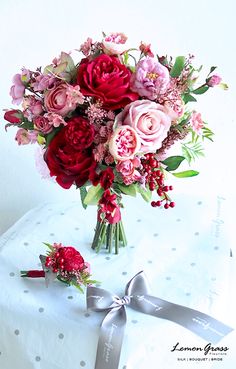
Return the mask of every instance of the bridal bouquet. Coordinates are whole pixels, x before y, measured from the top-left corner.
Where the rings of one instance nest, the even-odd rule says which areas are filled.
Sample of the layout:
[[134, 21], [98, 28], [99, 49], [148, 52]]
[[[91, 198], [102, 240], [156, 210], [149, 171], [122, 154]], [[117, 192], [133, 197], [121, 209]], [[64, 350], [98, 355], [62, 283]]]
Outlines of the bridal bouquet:
[[[122, 33], [106, 34], [100, 42], [95, 42], [89, 37], [76, 51], [82, 53], [84, 57], [76, 64], [69, 53], [63, 52], [43, 69], [39, 67], [34, 71], [24, 68], [13, 77], [13, 85], [10, 91], [13, 103], [21, 105], [21, 109], [9, 110], [5, 112], [6, 127], [17, 126], [16, 140], [19, 145], [37, 143], [41, 148], [41, 158], [50, 176], [55, 178], [60, 187], [68, 189], [73, 185], [80, 189], [81, 198], [84, 208], [91, 204], [98, 205], [97, 225], [92, 246], [97, 252], [103, 244], [110, 253], [114, 245], [117, 254], [120, 246], [127, 243], [121, 219], [122, 195], [134, 196], [138, 193], [154, 207], [174, 208], [175, 204], [171, 199], [169, 193], [174, 187], [165, 184], [166, 177], [169, 172], [176, 177], [190, 177], [199, 174], [194, 170], [176, 171], [183, 161], [190, 162], [203, 154], [203, 142], [206, 138], [212, 141], [213, 133], [197, 110], [190, 108], [189, 103], [195, 103], [197, 97], [217, 85], [227, 88], [218, 75], [213, 73], [216, 67], [212, 67], [202, 83], [197, 83], [201, 69], [193, 66], [193, 56], [179, 56], [175, 58], [153, 54], [150, 44], [141, 43], [139, 48], [128, 48], [127, 37]], [[171, 154], [175, 143], [180, 152], [175, 155]]]

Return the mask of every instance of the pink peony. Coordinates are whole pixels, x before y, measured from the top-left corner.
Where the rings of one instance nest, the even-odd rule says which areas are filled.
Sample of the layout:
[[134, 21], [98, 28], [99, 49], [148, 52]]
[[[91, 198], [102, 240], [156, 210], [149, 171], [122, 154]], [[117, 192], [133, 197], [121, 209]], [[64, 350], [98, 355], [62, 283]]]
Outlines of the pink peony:
[[191, 125], [193, 130], [199, 135], [201, 135], [202, 132], [201, 131], [204, 126], [204, 123], [201, 116], [201, 113], [199, 113], [195, 111], [193, 111], [191, 115], [190, 122]]
[[25, 86], [22, 81], [21, 76], [20, 74], [16, 74], [13, 78], [13, 85], [10, 90], [10, 95], [12, 98], [12, 103], [18, 105], [22, 102], [25, 90]]
[[212, 75], [208, 80], [207, 84], [209, 87], [213, 87], [219, 85], [221, 83], [222, 79], [219, 75], [215, 74], [217, 75]]
[[141, 152], [153, 152], [160, 148], [164, 139], [166, 138], [171, 125], [171, 119], [167, 113], [165, 108], [161, 105], [151, 101], [147, 100], [139, 100], [134, 102], [127, 105], [122, 112], [118, 114], [117, 119], [117, 124], [125, 127], [129, 126], [133, 128], [139, 137], [141, 144]]
[[34, 127], [35, 129], [45, 134], [47, 134], [51, 132], [53, 128], [53, 127], [49, 121], [45, 116], [37, 116], [33, 118]]
[[140, 147], [140, 141], [138, 136], [136, 132], [133, 128], [128, 125], [124, 125], [115, 129], [115, 130], [110, 139], [109, 144], [109, 150], [114, 159], [121, 161], [125, 161], [133, 158], [135, 154], [139, 151]]
[[34, 131], [28, 131], [22, 128], [19, 128], [16, 134], [15, 140], [17, 141], [18, 145], [25, 145], [31, 143], [31, 144], [37, 142], [37, 140], [38, 132]]
[[126, 36], [122, 33], [111, 33], [104, 38], [102, 42], [103, 48], [105, 53], [109, 55], [119, 55], [123, 53], [127, 48], [125, 45], [125, 44], [127, 40], [127, 36]]
[[84, 100], [83, 96], [80, 91], [80, 89], [78, 85], [74, 87], [65, 83], [61, 83], [52, 89], [47, 91], [45, 94], [45, 101], [44, 99], [45, 106], [48, 112], [52, 112], [58, 114], [62, 116], [66, 116], [69, 112], [75, 110], [78, 104], [82, 104]]
[[136, 92], [142, 97], [146, 97], [151, 100], [157, 99], [159, 95], [163, 94], [167, 89], [169, 82], [169, 74], [168, 69], [153, 58], [147, 57], [143, 59], [137, 64], [135, 73], [131, 76], [131, 89]]

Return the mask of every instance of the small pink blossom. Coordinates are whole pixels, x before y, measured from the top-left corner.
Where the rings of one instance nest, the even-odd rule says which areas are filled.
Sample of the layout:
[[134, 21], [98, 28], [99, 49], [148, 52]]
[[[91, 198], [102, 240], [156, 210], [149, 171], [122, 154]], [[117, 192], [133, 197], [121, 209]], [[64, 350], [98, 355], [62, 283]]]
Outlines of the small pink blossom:
[[219, 75], [215, 74], [216, 75], [212, 75], [209, 79], [207, 83], [207, 84], [209, 87], [213, 87], [219, 85], [221, 83], [222, 79]]
[[32, 96], [26, 96], [23, 100], [22, 106], [24, 110], [25, 110], [24, 115], [31, 118], [33, 116], [37, 116], [43, 113], [43, 108], [42, 101], [31, 95]]
[[138, 136], [141, 143], [141, 152], [153, 152], [160, 148], [164, 139], [166, 138], [171, 125], [171, 119], [168, 115], [165, 108], [161, 105], [156, 103], [149, 100], [138, 100], [127, 105], [122, 112], [117, 115], [116, 122], [118, 125], [129, 126], [133, 128]]
[[84, 97], [80, 90], [80, 86], [78, 85], [75, 86], [67, 85], [67, 91], [66, 91], [68, 102], [68, 106], [73, 110], [75, 106], [76, 106], [79, 104], [83, 104], [84, 102]]
[[154, 57], [154, 55], [151, 50], [151, 44], [146, 44], [142, 42], [141, 43], [139, 47], [140, 50], [145, 56]]
[[79, 51], [81, 51], [86, 57], [89, 56], [93, 42], [91, 38], [87, 38], [87, 40], [82, 44], [81, 45]]
[[99, 143], [93, 150], [93, 155], [95, 160], [100, 163], [102, 162], [106, 153], [106, 149], [104, 145], [105, 144]]
[[127, 48], [125, 44], [127, 40], [127, 36], [123, 33], [111, 33], [104, 38], [102, 42], [103, 48], [105, 53], [109, 55], [119, 55], [123, 53]]
[[34, 127], [35, 129], [45, 134], [47, 134], [51, 132], [53, 128], [53, 127], [49, 121], [45, 116], [37, 116], [33, 118]]
[[19, 128], [16, 134], [15, 139], [17, 141], [18, 145], [25, 145], [31, 143], [31, 144], [37, 142], [37, 140], [38, 132], [34, 131], [28, 131], [22, 128]]
[[172, 121], [174, 121], [183, 116], [185, 108], [185, 105], [182, 99], [180, 98], [172, 101], [170, 100], [165, 102], [164, 105], [164, 106], [166, 109], [167, 114], [169, 115]]
[[49, 74], [39, 74], [39, 75], [35, 77], [35, 81], [32, 84], [31, 82], [31, 86], [35, 92], [39, 91], [43, 91], [51, 88], [55, 85], [56, 79], [53, 75]]
[[128, 125], [124, 125], [115, 129], [114, 133], [113, 133], [109, 142], [109, 150], [112, 156], [117, 160], [121, 161], [125, 161], [133, 158], [135, 154], [139, 151], [140, 147], [140, 140], [136, 132], [133, 128]]
[[190, 122], [191, 125], [193, 130], [199, 135], [203, 134], [202, 133], [202, 128], [204, 127], [204, 123], [201, 116], [201, 113], [199, 113], [195, 111], [193, 111], [191, 115]]
[[138, 93], [142, 97], [146, 97], [151, 100], [157, 100], [158, 96], [166, 92], [169, 82], [170, 78], [168, 69], [153, 58], [147, 57], [143, 59], [137, 64], [135, 73], [131, 76], [131, 87], [133, 91]]
[[10, 91], [10, 95], [12, 98], [12, 103], [18, 105], [22, 102], [25, 91], [25, 86], [22, 81], [20, 73], [13, 76], [13, 87], [12, 85]]
[[47, 118], [50, 124], [51, 125], [55, 127], [56, 128], [60, 126], [61, 125], [62, 125], [66, 126], [67, 124], [63, 118], [61, 117], [63, 116], [57, 115], [59, 114], [48, 112], [50, 113], [47, 113], [43, 116]]

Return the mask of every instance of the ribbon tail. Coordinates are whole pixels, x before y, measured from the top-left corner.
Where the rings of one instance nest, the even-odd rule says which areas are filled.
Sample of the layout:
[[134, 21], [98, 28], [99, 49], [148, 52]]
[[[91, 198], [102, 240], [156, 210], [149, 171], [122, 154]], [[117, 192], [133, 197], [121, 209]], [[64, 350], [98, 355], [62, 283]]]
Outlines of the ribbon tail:
[[221, 339], [234, 329], [230, 327], [208, 315], [196, 310], [180, 305], [175, 304], [158, 298], [153, 296], [147, 295], [137, 295], [132, 298], [131, 307], [143, 313], [174, 322], [184, 327], [209, 342], [214, 344], [218, 343]]
[[102, 323], [100, 333], [97, 349], [97, 353], [96, 360], [95, 369], [118, 369], [123, 338], [125, 329], [126, 321], [126, 311], [124, 306], [120, 306], [112, 309], [105, 317]]

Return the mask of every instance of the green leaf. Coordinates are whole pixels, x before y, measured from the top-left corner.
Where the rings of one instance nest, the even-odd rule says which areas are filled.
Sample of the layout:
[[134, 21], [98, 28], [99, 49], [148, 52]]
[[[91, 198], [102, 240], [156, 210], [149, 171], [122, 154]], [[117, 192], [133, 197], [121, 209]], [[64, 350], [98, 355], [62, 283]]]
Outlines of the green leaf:
[[97, 205], [104, 191], [101, 187], [99, 183], [97, 186], [91, 186], [88, 191], [86, 196], [85, 197], [83, 201], [85, 205]]
[[188, 102], [195, 102], [197, 101], [196, 98], [189, 94], [184, 94], [182, 97], [183, 100], [186, 105]]
[[194, 170], [187, 170], [182, 172], [176, 173], [172, 173], [175, 177], [180, 178], [192, 177], [197, 175], [200, 173]]
[[207, 78], [217, 67], [216, 66], [212, 66], [210, 69], [210, 71], [208, 75], [207, 74]]
[[184, 156], [173, 156], [169, 157], [163, 161], [161, 162], [168, 167], [164, 168], [168, 171], [172, 171], [176, 170], [185, 158]]
[[48, 148], [48, 146], [54, 137], [60, 130], [62, 128], [55, 128], [53, 131], [46, 135], [45, 140], [46, 138], [46, 145]]
[[152, 197], [152, 191], [151, 193], [150, 189], [144, 188], [142, 186], [138, 185], [136, 186], [137, 192], [139, 192], [142, 197], [146, 202], [150, 202], [150, 201]]
[[201, 86], [198, 88], [192, 91], [193, 94], [198, 94], [196, 95], [204, 94], [209, 88], [209, 86], [204, 85], [202, 86]]
[[136, 197], [136, 186], [137, 185], [133, 184], [127, 186], [120, 183], [119, 182], [118, 187], [122, 193], [123, 193], [130, 196], [135, 197]]
[[84, 201], [86, 197], [88, 192], [87, 191], [86, 187], [84, 186], [83, 186], [79, 188], [80, 192], [81, 202], [84, 209], [88, 208], [87, 207], [87, 206], [84, 202]]
[[45, 245], [52, 251], [54, 250], [54, 248], [51, 244], [44, 242], [42, 243]]
[[179, 77], [184, 68], [185, 64], [185, 57], [183, 56], [178, 56], [175, 60], [175, 62], [172, 68], [171, 67], [170, 76], [174, 78]]

